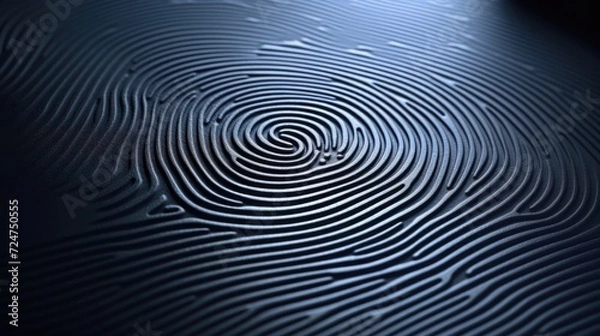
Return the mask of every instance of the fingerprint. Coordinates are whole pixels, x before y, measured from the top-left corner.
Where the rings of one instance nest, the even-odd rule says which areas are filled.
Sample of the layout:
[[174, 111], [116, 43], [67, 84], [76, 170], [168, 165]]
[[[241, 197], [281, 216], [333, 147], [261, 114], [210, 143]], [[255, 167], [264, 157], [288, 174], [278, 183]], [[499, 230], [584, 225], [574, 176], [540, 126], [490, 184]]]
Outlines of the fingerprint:
[[[560, 52], [545, 43], [547, 30], [528, 26], [511, 17], [507, 2], [393, 1], [212, 1], [90, 2], [71, 8], [70, 16], [19, 61], [11, 58], [1, 68], [2, 96], [18, 97], [20, 112], [14, 127], [24, 135], [21, 147], [36, 174], [51, 176], [61, 214], [80, 231], [56, 236], [29, 251], [31, 305], [22, 309], [45, 330], [59, 334], [132, 334], [150, 327], [170, 335], [469, 335], [597, 334], [598, 325], [598, 199], [600, 195], [598, 131], [598, 59], [572, 41], [559, 40], [572, 47]], [[20, 17], [41, 17], [47, 9], [24, 5], [0, 19], [7, 37], [24, 40]]]

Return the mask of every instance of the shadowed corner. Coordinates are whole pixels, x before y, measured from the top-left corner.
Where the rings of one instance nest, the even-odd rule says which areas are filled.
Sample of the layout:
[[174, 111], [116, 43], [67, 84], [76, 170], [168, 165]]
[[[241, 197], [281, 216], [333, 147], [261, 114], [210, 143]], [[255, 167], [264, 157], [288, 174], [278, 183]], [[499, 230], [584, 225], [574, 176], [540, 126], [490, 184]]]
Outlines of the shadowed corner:
[[578, 38], [594, 46], [596, 50], [600, 51], [600, 21], [598, 18], [597, 6], [594, 1], [588, 0], [559, 0], [552, 2], [537, 0], [513, 0], [510, 2], [520, 9], [547, 22], [551, 25], [568, 33], [575, 38]]

